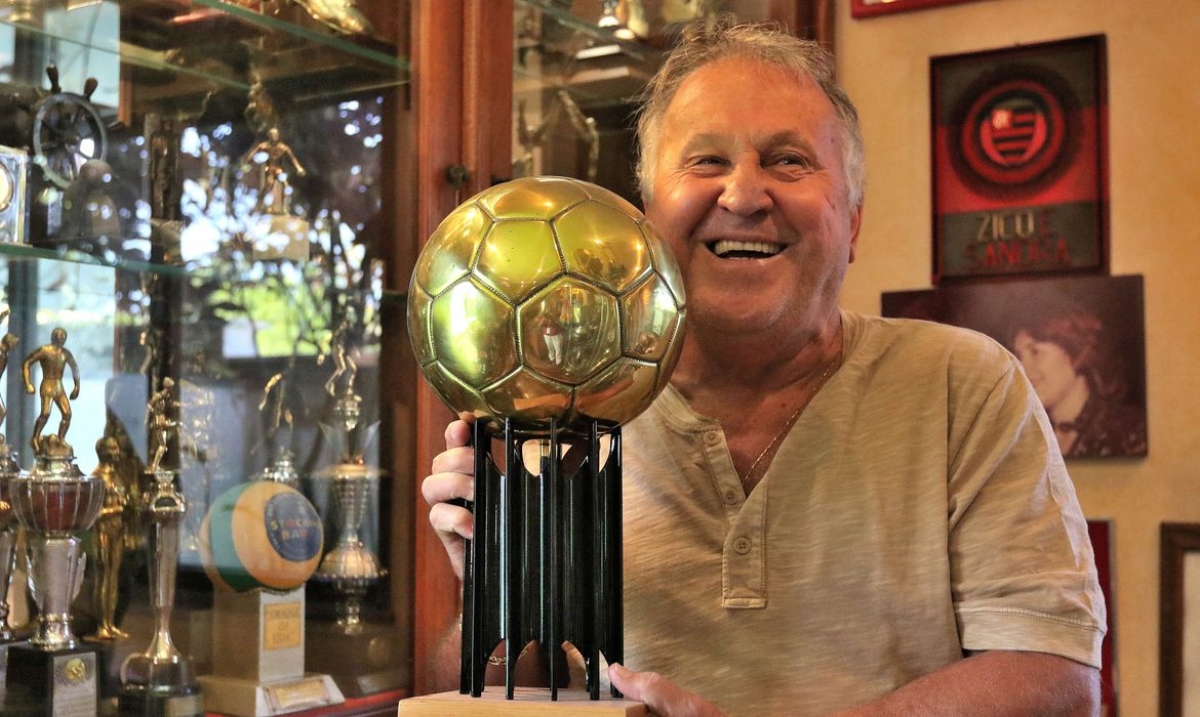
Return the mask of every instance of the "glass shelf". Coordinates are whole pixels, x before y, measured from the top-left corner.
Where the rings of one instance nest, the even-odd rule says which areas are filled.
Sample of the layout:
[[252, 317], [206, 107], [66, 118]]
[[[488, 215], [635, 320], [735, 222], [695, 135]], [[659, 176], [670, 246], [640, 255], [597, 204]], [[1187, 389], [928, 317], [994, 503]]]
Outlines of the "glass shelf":
[[209, 93], [222, 89], [248, 91], [252, 81], [246, 70], [252, 57], [259, 76], [277, 98], [295, 102], [320, 100], [365, 91], [399, 86], [409, 82], [409, 62], [398, 55], [394, 46], [378, 39], [341, 37], [317, 24], [297, 8], [289, 7], [282, 17], [256, 12], [248, 8], [218, 0], [196, 0], [193, 4], [169, 0], [120, 0], [120, 33], [97, 33], [92, 22], [64, 22], [50, 12], [40, 18], [0, 18], [1, 24], [30, 38], [38, 38], [54, 57], [77, 55], [85, 51], [120, 62], [122, 79], [139, 87], [144, 95], [161, 102], [166, 98]]

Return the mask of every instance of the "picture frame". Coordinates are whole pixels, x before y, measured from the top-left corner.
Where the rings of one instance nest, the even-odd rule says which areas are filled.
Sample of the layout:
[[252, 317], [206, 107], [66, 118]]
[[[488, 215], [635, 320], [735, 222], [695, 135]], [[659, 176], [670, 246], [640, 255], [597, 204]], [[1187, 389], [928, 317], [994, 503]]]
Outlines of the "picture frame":
[[1113, 553], [1113, 521], [1106, 519], [1087, 519], [1087, 526], [1097, 572], [1097, 578], [1104, 596], [1107, 609], [1107, 630], [1101, 646], [1101, 693], [1100, 714], [1106, 717], [1118, 717], [1119, 713], [1116, 685], [1117, 668], [1115, 663], [1116, 655], [1114, 647], [1116, 641], [1113, 569], [1112, 557]]
[[1106, 42], [1103, 34], [930, 59], [933, 246], [933, 282], [964, 277], [1107, 271], [1108, 185]]
[[[884, 317], [924, 319], [972, 329], [994, 338], [1017, 355], [1049, 415], [1066, 459], [1130, 458], [1147, 455], [1145, 327], [1143, 277], [1139, 275], [1117, 276], [1068, 275], [1061, 276], [953, 283], [932, 289], [883, 293], [881, 300]], [[1069, 396], [1062, 386], [1068, 376], [1081, 378], [1087, 390]]]
[[1200, 703], [1200, 652], [1197, 648], [1200, 634], [1200, 524], [1164, 522], [1160, 527], [1160, 658], [1159, 717], [1179, 717], [1195, 711]]
[[851, 0], [851, 16], [860, 19], [901, 12], [924, 9], [939, 6], [964, 3], [972, 0]]

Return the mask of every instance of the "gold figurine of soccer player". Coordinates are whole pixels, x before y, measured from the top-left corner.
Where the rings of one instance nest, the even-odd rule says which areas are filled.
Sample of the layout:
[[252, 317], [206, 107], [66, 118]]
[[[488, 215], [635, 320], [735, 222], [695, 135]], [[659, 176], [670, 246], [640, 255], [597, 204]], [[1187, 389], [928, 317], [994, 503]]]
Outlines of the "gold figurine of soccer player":
[[[22, 374], [27, 394], [33, 394], [35, 390], [31, 379], [30, 370], [34, 363], [39, 363], [42, 376], [38, 392], [40, 396], [40, 412], [34, 426], [31, 446], [36, 454], [72, 456], [71, 447], [64, 441], [71, 422], [71, 408], [69, 400], [78, 398], [80, 387], [79, 368], [71, 351], [65, 347], [68, 332], [59, 326], [52, 330], [50, 342], [38, 348], [26, 357], [22, 365]], [[52, 404], [58, 407], [61, 417], [56, 435], [43, 439], [41, 434], [49, 420]], [[63, 383], [64, 373], [68, 367], [71, 371], [74, 385], [68, 399]]]

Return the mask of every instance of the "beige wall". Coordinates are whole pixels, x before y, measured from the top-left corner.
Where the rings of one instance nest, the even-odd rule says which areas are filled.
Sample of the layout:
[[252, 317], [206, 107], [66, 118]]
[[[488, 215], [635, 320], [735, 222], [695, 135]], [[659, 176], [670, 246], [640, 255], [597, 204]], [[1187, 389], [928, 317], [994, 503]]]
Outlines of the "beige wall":
[[1200, 5], [1193, 0], [985, 0], [859, 20], [850, 18], [849, 0], [838, 0], [837, 43], [840, 77], [860, 109], [867, 147], [869, 184], [858, 262], [851, 267], [844, 296], [847, 308], [877, 314], [881, 292], [930, 287], [930, 236], [929, 57], [1093, 34], [1108, 36], [1111, 197], [1111, 274], [1143, 274], [1145, 291], [1150, 456], [1142, 460], [1074, 461], [1069, 466], [1087, 516], [1113, 520], [1117, 687], [1120, 712], [1131, 717], [1158, 713], [1159, 525], [1165, 521], [1200, 522], [1200, 192]]

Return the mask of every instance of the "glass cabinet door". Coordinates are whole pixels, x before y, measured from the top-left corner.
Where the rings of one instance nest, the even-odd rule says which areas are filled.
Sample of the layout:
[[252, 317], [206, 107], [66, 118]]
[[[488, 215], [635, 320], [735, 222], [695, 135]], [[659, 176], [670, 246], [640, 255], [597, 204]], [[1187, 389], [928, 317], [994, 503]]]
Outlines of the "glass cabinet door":
[[[398, 180], [388, 174], [399, 149], [397, 97], [409, 80], [392, 11], [381, 3], [263, 3], [246, 0], [0, 0], [0, 200], [0, 281], [0, 371], [7, 370], [2, 430], [11, 461], [1, 472], [0, 532], [17, 538], [0, 638], [9, 667], [5, 708], [55, 710], [72, 696], [12, 671], [13, 663], [76, 653], [95, 666], [96, 700], [102, 715], [120, 706], [144, 667], [174, 651], [190, 666], [190, 679], [208, 708], [238, 714], [246, 693], [287, 710], [347, 704], [359, 714], [381, 694], [392, 704], [411, 687], [411, 623], [403, 607], [407, 577], [392, 569], [398, 541], [391, 509], [408, 503], [410, 475], [397, 476], [399, 426], [383, 395], [384, 346], [404, 340], [394, 319], [404, 297], [387, 285], [389, 264], [404, 247], [395, 234]], [[63, 562], [69, 612], [64, 643], [41, 640], [51, 603], [45, 543], [70, 537], [87, 560]], [[29, 512], [52, 498], [62, 504], [67, 482], [76, 496], [103, 484], [90, 521], [77, 504], [70, 529]], [[80, 476], [49, 479], [38, 468], [57, 450]], [[374, 30], [371, 13], [378, 13], [392, 38]]]

